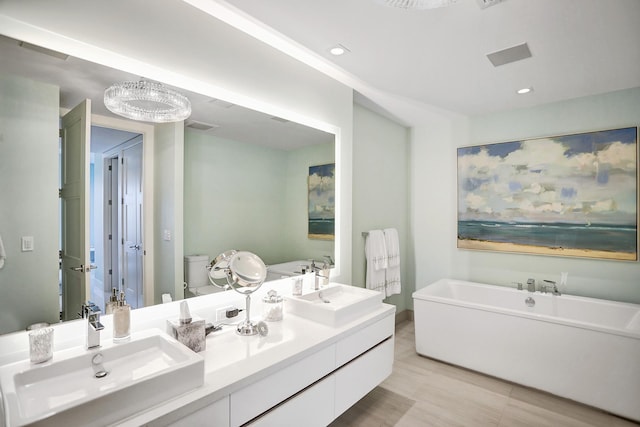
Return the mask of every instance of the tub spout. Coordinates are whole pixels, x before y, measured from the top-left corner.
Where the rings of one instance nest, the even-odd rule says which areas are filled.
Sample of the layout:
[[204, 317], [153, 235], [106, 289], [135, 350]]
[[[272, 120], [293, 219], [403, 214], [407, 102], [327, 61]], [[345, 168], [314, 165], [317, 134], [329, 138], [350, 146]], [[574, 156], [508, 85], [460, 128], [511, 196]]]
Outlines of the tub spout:
[[561, 294], [558, 289], [555, 281], [548, 280], [544, 280], [545, 283], [551, 288], [550, 292], [553, 294], [551, 295], [560, 296]]

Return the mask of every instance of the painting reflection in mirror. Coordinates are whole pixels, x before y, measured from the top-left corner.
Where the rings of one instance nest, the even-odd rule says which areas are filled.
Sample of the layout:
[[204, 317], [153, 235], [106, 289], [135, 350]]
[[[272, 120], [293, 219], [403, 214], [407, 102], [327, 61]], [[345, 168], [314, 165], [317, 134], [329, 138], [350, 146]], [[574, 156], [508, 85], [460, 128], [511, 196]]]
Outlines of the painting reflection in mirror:
[[316, 239], [333, 240], [335, 235], [335, 163], [326, 164], [309, 167], [308, 188], [308, 234], [310, 239]]

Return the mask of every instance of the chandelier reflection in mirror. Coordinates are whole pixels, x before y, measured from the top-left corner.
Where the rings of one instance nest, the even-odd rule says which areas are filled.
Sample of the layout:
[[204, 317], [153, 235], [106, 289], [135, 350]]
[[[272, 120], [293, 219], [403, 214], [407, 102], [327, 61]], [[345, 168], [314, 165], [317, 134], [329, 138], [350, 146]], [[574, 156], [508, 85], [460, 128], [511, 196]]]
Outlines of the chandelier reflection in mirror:
[[142, 80], [137, 82], [127, 82], [117, 83], [104, 90], [104, 105], [113, 113], [133, 120], [160, 123], [183, 121], [191, 115], [191, 104], [188, 98], [183, 95], [156, 82]]
[[[209, 267], [209, 279], [212, 284], [227, 289], [230, 287], [236, 291], [246, 296], [246, 318], [237, 328], [237, 334], [245, 336], [254, 335], [259, 333], [259, 326], [251, 322], [250, 317], [250, 294], [258, 290], [265, 280], [267, 275], [267, 268], [263, 261], [256, 255], [250, 252], [244, 251], [229, 250], [222, 253], [215, 258]], [[221, 279], [225, 280], [226, 284], [220, 283]]]

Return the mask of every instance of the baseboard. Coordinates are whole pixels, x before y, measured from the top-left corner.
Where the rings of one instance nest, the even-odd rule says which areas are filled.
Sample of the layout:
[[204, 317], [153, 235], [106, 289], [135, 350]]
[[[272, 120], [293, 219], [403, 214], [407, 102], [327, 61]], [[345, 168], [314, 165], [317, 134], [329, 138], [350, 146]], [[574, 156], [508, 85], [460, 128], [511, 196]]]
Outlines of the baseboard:
[[413, 321], [414, 319], [414, 314], [413, 310], [407, 310], [409, 309], [396, 313], [395, 317], [395, 321], [396, 325], [404, 321]]

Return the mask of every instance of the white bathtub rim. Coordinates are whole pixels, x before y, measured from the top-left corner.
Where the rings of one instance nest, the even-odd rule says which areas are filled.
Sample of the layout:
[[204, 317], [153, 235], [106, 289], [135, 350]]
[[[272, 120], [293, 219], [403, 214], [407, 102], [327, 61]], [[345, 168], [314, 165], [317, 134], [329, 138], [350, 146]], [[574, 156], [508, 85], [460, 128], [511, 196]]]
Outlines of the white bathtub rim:
[[[640, 332], [604, 326], [593, 323], [576, 320], [572, 319], [562, 318], [536, 313], [529, 313], [522, 310], [512, 309], [477, 303], [472, 303], [461, 300], [427, 294], [425, 294], [427, 288], [443, 282], [457, 283], [482, 287], [487, 288], [504, 288], [501, 290], [508, 290], [517, 292], [521, 292], [505, 286], [493, 285], [454, 279], [441, 279], [416, 291], [412, 295], [413, 299], [428, 301], [441, 304], [463, 307], [471, 309], [505, 314], [551, 323], [577, 328], [612, 334], [633, 339], [640, 340]], [[597, 302], [629, 306], [635, 308], [640, 308], [640, 306], [636, 304], [597, 299]], [[561, 298], [565, 297], [580, 300], [593, 300], [596, 298], [583, 297], [566, 294], [559, 296], [545, 295], [554, 298]], [[528, 296], [532, 295], [536, 296], [544, 295], [539, 292], [531, 293], [525, 291], [523, 295]]]

